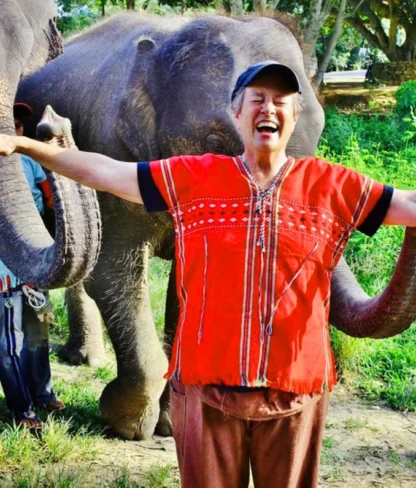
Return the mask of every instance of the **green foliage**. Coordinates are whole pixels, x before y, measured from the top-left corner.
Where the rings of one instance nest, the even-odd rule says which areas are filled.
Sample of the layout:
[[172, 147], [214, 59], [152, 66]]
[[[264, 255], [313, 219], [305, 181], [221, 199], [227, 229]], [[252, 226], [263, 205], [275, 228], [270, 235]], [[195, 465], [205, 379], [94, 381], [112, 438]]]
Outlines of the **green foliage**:
[[[416, 143], [406, 135], [407, 122], [392, 114], [388, 116], [371, 117], [354, 114], [346, 114], [333, 109], [326, 111], [327, 124], [319, 150], [321, 155], [332, 162], [345, 165], [384, 183], [403, 189], [414, 189], [416, 185]], [[416, 411], [416, 329], [413, 327], [399, 336], [384, 340], [354, 339], [334, 329], [331, 332], [332, 344], [336, 358], [338, 371], [346, 382], [361, 389], [364, 395], [372, 401], [383, 401], [396, 408]], [[371, 239], [357, 232], [352, 237], [346, 251], [346, 258], [352, 270], [363, 288], [372, 296], [383, 290], [392, 274], [400, 250], [404, 232], [400, 227], [383, 227]]]
[[396, 112], [399, 117], [409, 117], [413, 109], [413, 115], [416, 110], [416, 80], [412, 80], [407, 82], [406, 82], [396, 91], [395, 96], [397, 103], [396, 108]]
[[56, 334], [61, 340], [64, 339], [66, 340], [69, 334], [68, 317], [66, 305], [65, 300], [65, 293], [64, 289], [59, 289], [57, 290], [51, 290], [50, 295], [51, 301], [53, 305], [53, 309], [55, 318], [53, 322], [50, 327], [51, 334]]
[[149, 268], [149, 285], [151, 301], [151, 306], [156, 327], [160, 338], [162, 338], [165, 319], [166, 294], [171, 266], [171, 262], [165, 261], [159, 258], [155, 258], [151, 260]]
[[[385, 158], [389, 159], [389, 165], [395, 158], [395, 151], [401, 151], [408, 141], [404, 137], [404, 131], [408, 128], [408, 124], [398, 117], [395, 117], [390, 114], [374, 115], [368, 116], [352, 113], [347, 115], [343, 113], [336, 108], [326, 109], [326, 126], [322, 135], [322, 147], [325, 146], [329, 153], [340, 155], [346, 154], [348, 158], [356, 152], [359, 160], [365, 153], [366, 160], [362, 167], [364, 168], [368, 163], [368, 157], [370, 153], [376, 154], [377, 161], [381, 161], [379, 167], [387, 167]], [[384, 153], [382, 161], [380, 159], [380, 152]]]
[[71, 35], [88, 27], [98, 20], [99, 16], [99, 12], [93, 9], [94, 3], [92, 0], [57, 0], [58, 14], [57, 25], [59, 30], [64, 37]]

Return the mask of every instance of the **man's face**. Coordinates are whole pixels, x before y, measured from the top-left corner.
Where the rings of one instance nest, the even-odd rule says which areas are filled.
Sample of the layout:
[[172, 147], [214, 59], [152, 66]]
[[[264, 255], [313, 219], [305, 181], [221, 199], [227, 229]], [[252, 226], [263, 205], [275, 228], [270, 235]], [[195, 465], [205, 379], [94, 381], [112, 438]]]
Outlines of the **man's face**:
[[245, 90], [244, 96], [240, 113], [235, 115], [237, 127], [242, 137], [245, 150], [255, 154], [263, 154], [284, 152], [295, 126], [296, 120], [294, 109], [294, 93], [280, 76], [267, 74], [256, 78]]
[[24, 128], [22, 120], [15, 118], [14, 120], [16, 135], [19, 136], [23, 136], [24, 130]]

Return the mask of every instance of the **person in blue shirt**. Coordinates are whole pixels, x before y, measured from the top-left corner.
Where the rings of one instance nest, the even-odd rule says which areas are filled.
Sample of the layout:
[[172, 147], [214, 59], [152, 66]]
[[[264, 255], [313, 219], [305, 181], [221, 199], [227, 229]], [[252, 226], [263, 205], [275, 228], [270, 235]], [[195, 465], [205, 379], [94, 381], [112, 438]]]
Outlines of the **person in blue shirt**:
[[[41, 427], [41, 422], [35, 411], [35, 407], [44, 408], [50, 411], [64, 409], [64, 403], [57, 399], [52, 389], [51, 374], [49, 359], [48, 323], [51, 313], [48, 295], [24, 283], [10, 271], [4, 263], [0, 260], [0, 380], [8, 407], [17, 423], [22, 426], [36, 429]], [[52, 197], [44, 170], [37, 162], [27, 156], [21, 155], [22, 165], [38, 211], [43, 214], [44, 200], [48, 206], [52, 206]], [[26, 104], [17, 103], [14, 107], [16, 135], [23, 135], [23, 118], [32, 115], [32, 109]]]

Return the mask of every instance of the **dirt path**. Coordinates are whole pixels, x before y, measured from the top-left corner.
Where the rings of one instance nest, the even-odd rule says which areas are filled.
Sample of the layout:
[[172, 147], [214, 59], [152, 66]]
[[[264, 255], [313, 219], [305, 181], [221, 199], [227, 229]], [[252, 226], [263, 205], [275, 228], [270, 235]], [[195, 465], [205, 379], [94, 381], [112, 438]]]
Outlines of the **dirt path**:
[[321, 472], [321, 487], [379, 487], [394, 488], [399, 487], [412, 488], [416, 487], [416, 414], [404, 414], [399, 412], [373, 405], [367, 405], [345, 392], [342, 388], [338, 388], [333, 397], [327, 421]]
[[[344, 388], [338, 388], [333, 395], [327, 423], [322, 460], [320, 487], [377, 487], [394, 488], [398, 487], [411, 488], [416, 487], [416, 414], [404, 414], [376, 406], [367, 405], [345, 392]], [[174, 444], [172, 438], [157, 438], [147, 442], [128, 442], [117, 440], [101, 441], [98, 458], [91, 466], [97, 480], [106, 476], [106, 471], [113, 473], [118, 469], [126, 469], [132, 478], [140, 479], [142, 475], [154, 466], [169, 466], [173, 484], [167, 486], [175, 486], [178, 475]]]

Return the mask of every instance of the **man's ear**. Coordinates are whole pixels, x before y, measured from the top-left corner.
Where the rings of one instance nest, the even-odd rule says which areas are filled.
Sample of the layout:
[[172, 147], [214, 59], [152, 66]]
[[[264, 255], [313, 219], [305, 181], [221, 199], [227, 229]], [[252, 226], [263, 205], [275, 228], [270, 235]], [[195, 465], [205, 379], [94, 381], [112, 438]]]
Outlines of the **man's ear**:
[[234, 119], [234, 123], [238, 131], [240, 131], [240, 113], [238, 113], [232, 112]]

